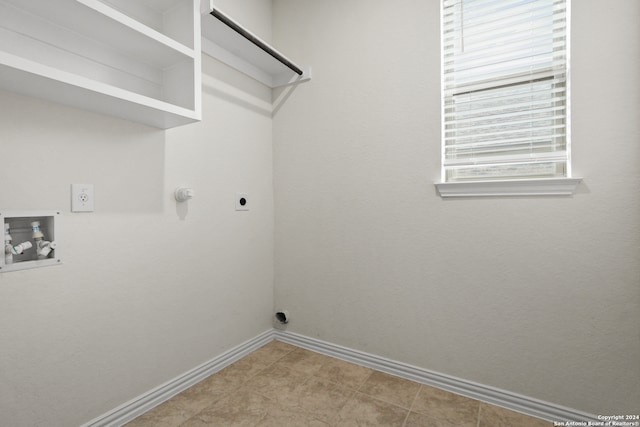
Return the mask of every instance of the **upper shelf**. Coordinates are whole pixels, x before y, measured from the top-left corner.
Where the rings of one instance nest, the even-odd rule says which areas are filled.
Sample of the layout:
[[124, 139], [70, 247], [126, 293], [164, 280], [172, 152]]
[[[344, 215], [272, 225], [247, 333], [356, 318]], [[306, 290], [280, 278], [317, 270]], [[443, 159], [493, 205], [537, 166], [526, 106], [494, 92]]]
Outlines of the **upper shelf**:
[[[150, 65], [163, 68], [170, 66], [184, 59], [195, 57], [194, 50], [141, 23], [97, 0], [63, 0], [38, 2], [19, 0], [3, 0], [4, 3], [38, 18], [54, 22], [58, 25], [68, 30], [81, 35], [90, 34], [92, 39], [102, 44], [107, 45], [121, 53], [139, 60]], [[18, 26], [14, 31], [20, 31]], [[23, 20], [19, 23], [24, 25]]]
[[123, 118], [161, 128], [167, 128], [201, 120], [200, 96], [200, 12], [197, 0], [14, 0], [0, 0], [0, 88], [76, 107]]
[[200, 120], [199, 110], [187, 108], [152, 97], [106, 84], [96, 80], [71, 73], [7, 53], [0, 51], [0, 88], [30, 96], [56, 102], [74, 107], [135, 121], [159, 128], [165, 129], [183, 125]]
[[213, 6], [213, 0], [204, 0], [202, 4], [202, 19], [201, 23], [202, 39], [202, 51], [207, 54], [220, 60], [272, 88], [305, 81], [311, 79], [311, 67], [304, 68], [298, 65], [225, 14], [218, 8]]

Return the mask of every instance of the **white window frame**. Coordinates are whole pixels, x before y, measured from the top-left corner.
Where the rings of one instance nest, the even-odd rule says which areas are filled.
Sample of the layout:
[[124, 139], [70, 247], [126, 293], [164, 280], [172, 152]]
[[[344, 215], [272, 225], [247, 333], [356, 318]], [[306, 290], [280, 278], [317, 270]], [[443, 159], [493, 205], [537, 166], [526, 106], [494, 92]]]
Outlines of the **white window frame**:
[[[515, 196], [569, 196], [574, 194], [582, 178], [571, 177], [571, 151], [570, 118], [571, 110], [570, 95], [571, 91], [570, 80], [570, 36], [571, 32], [570, 25], [570, 6], [571, 0], [566, 0], [567, 18], [566, 26], [567, 48], [567, 100], [566, 113], [567, 123], [566, 127], [567, 135], [567, 155], [566, 176], [550, 178], [473, 180], [446, 182], [444, 157], [445, 149], [444, 137], [445, 133], [444, 108], [444, 42], [441, 40], [441, 109], [441, 180], [435, 184], [439, 194], [442, 198], [459, 197], [492, 197]], [[440, 21], [441, 29], [440, 33], [442, 38], [444, 27], [444, 0], [440, 0]]]

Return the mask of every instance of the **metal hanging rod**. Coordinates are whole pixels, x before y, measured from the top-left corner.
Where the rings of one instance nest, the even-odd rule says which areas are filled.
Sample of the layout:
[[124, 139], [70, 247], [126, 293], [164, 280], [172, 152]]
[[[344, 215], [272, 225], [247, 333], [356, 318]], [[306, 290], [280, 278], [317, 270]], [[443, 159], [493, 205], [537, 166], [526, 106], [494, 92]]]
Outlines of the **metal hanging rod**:
[[212, 8], [210, 14], [219, 20], [255, 45], [274, 58], [299, 75], [303, 75], [303, 70], [302, 70], [274, 49], [240, 26], [230, 18], [215, 8]]

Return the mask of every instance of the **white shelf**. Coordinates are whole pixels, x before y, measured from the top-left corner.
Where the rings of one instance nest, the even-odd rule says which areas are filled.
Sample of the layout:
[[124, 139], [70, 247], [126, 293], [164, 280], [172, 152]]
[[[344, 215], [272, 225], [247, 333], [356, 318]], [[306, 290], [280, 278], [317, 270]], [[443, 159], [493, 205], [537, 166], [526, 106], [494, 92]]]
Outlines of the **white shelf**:
[[[200, 16], [196, 0], [166, 0], [162, 6], [169, 9], [156, 9], [159, 4], [145, 0], [61, 0], [0, 0], [0, 88], [162, 128], [168, 128], [200, 120]], [[130, 11], [144, 15], [152, 27], [126, 14]]]
[[186, 58], [194, 58], [194, 51], [159, 32], [141, 23], [97, 0], [64, 0], [44, 1], [4, 0], [2, 1], [37, 18], [55, 22], [56, 24], [81, 35], [89, 35], [92, 39], [128, 56], [157, 67], [167, 67]]
[[152, 126], [165, 129], [182, 125], [196, 121], [200, 119], [195, 111], [181, 107], [146, 96], [50, 67], [9, 54], [0, 51], [0, 85], [7, 90], [12, 90], [34, 97], [53, 101], [78, 108], [132, 120]]
[[224, 13], [218, 8], [213, 5], [213, 0], [202, 0], [202, 51], [272, 88], [309, 80], [311, 76], [311, 68], [298, 65]]

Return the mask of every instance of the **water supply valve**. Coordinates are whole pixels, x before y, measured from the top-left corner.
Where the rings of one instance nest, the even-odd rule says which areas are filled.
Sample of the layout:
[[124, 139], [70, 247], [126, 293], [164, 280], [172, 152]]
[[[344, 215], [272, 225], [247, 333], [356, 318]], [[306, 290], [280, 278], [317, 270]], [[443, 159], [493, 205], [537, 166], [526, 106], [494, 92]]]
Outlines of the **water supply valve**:
[[57, 246], [55, 242], [51, 242], [44, 240], [44, 235], [40, 229], [40, 221], [35, 221], [31, 223], [33, 238], [36, 244], [36, 251], [38, 259], [46, 259], [51, 252]]
[[4, 224], [5, 238], [5, 264], [13, 264], [13, 256], [22, 254], [25, 251], [33, 247], [30, 241], [26, 241], [21, 243], [15, 246], [12, 245], [12, 237], [10, 234], [10, 224], [6, 223]]

